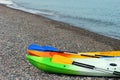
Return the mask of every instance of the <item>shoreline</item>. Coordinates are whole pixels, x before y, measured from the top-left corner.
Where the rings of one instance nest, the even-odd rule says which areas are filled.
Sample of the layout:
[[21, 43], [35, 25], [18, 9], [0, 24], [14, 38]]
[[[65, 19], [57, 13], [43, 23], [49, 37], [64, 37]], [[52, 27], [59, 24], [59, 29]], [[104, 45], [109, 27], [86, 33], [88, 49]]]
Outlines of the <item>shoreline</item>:
[[[99, 80], [103, 80], [107, 79], [108, 80], [110, 79], [111, 80], [111, 78], [97, 77], [93, 77], [73, 76], [69, 76], [61, 74], [62, 75], [54, 74], [50, 74], [43, 71], [37, 69], [27, 62], [25, 58], [26, 51], [29, 44], [34, 43], [41, 45], [50, 45], [56, 47], [61, 50], [78, 51], [84, 52], [91, 51], [105, 51], [120, 50], [120, 45], [119, 47], [120, 41], [120, 40], [118, 40], [100, 35], [74, 26], [60, 22], [49, 19], [42, 16], [29, 13], [14, 9], [9, 8], [3, 5], [0, 5], [0, 48], [1, 52], [0, 57], [1, 62], [0, 65], [0, 80], [30, 80], [28, 79], [35, 80], [49, 80], [57, 80], [55, 79], [62, 80], [66, 79], [69, 80], [78, 80], [82, 79], [89, 80], [94, 80], [98, 79]], [[112, 78], [112, 79], [116, 79], [114, 78]]]
[[[12, 7], [14, 7], [15, 10], [20, 10], [21, 11], [27, 12], [28, 13], [36, 15], [41, 16], [45, 18], [50, 19], [50, 20], [57, 21], [57, 22], [62, 22], [62, 23], [68, 24], [78, 28], [77, 27], [84, 30], [86, 30], [91, 32], [96, 33], [100, 35], [105, 36], [110, 38], [117, 39], [117, 40], [120, 40], [120, 38], [116, 34], [118, 33], [114, 34], [111, 33], [111, 36], [107, 30], [105, 33], [104, 32], [102, 32], [99, 30], [98, 33], [88, 29], [81, 26], [80, 25], [76, 25], [76, 26], [74, 25], [74, 23], [73, 24], [71, 24], [72, 22], [71, 23], [69, 22], [68, 23], [66, 21], [65, 22], [58, 19], [57, 20], [54, 20], [54, 18], [53, 19], [52, 18], [49, 18], [44, 15], [50, 14], [48, 13], [46, 14], [46, 13], [45, 14], [43, 13], [43, 14], [41, 14], [41, 11], [35, 9], [32, 9], [32, 8], [27, 8], [20, 6], [18, 7], [18, 6], [15, 6], [13, 5], [13, 6], [10, 6], [8, 5], [8, 6], [12, 8]], [[112, 24], [114, 24], [113, 22], [104, 22], [104, 21], [100, 21], [100, 22], [104, 22], [104, 23], [108, 24], [108, 23], [111, 24], [111, 25], [108, 26], [109, 28]], [[111, 30], [111, 32], [115, 33], [114, 31]], [[96, 20], [96, 21], [99, 21], [99, 20]], [[96, 22], [93, 22], [96, 23]], [[99, 24], [98, 25], [99, 26]], [[54, 15], [53, 15], [54, 16]], [[107, 26], [107, 25], [106, 26]], [[86, 26], [87, 27], [87, 26]], [[95, 30], [96, 31], [96, 30]], [[99, 32], [100, 31], [100, 32]], [[116, 35], [116, 36], [115, 36]]]
[[[103, 35], [90, 31], [83, 28], [79, 27], [66, 23], [59, 21], [54, 20], [46, 17], [39, 14], [29, 13], [31, 12], [24, 11], [17, 9], [11, 8], [3, 4], [3, 6], [17, 11], [24, 12], [25, 13], [34, 15], [44, 19], [50, 20], [50, 21], [54, 23], [52, 24], [57, 24], [66, 25], [68, 26], [59, 26], [61, 27], [58, 26], [56, 27], [62, 29], [63, 28], [67, 30], [69, 30], [79, 34], [81, 34], [88, 37], [92, 38], [97, 41], [105, 43], [107, 45], [114, 46], [114, 43], [116, 46], [119, 42], [120, 44], [120, 40], [118, 39], [113, 38]], [[113, 49], [116, 50], [120, 50], [120, 47], [115, 46]]]

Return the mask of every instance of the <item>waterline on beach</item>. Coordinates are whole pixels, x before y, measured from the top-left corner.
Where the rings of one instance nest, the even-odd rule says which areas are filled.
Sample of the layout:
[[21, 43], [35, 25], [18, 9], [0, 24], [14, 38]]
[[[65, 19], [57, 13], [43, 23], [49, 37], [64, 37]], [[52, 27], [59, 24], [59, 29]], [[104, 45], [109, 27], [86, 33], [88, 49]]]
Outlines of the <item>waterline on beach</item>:
[[[8, 4], [8, 2], [7, 2], [7, 6], [11, 7], [12, 8], [18, 9], [24, 11], [35, 14], [42, 15], [49, 18], [59, 21], [63, 22], [76, 26], [86, 29], [90, 31], [98, 33], [102, 35], [108, 36], [116, 39], [120, 39], [120, 34], [119, 36], [120, 32], [120, 25], [118, 24], [119, 18], [118, 20], [113, 17], [114, 18], [107, 16], [103, 17], [103, 18], [99, 16], [97, 18], [95, 15], [93, 16], [90, 15], [93, 13], [87, 14], [87, 16], [82, 14], [81, 15], [75, 14], [77, 13], [73, 14], [73, 13], [69, 11], [66, 14], [65, 11], [64, 12], [62, 8], [60, 11], [56, 11], [55, 9], [53, 10], [48, 8], [44, 9], [44, 8], [44, 4], [40, 6], [40, 8], [33, 6], [35, 5], [32, 5], [36, 3], [30, 4], [30, 1], [31, 1], [33, 0], [28, 1], [23, 1], [20, 3], [21, 0], [12, 0], [15, 2], [10, 1], [12, 4]], [[81, 9], [80, 12], [84, 11], [82, 12], [84, 12], [85, 8]], [[46, 7], [50, 7], [48, 3], [47, 6], [45, 6]], [[0, 0], [3, 1], [8, 1], [10, 0]], [[27, 5], [29, 1], [29, 4], [27, 7], [26, 3]], [[69, 5], [66, 7], [70, 7]], [[63, 0], [60, 2], [65, 1]], [[41, 4], [37, 5], [38, 6]], [[73, 7], [75, 7], [74, 5]]]

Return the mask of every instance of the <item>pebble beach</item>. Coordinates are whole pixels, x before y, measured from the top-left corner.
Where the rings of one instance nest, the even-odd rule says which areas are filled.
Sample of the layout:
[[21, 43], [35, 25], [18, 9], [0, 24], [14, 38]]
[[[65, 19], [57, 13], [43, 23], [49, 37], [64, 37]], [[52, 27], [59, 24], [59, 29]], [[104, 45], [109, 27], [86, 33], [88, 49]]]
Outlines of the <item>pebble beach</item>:
[[25, 57], [27, 48], [29, 44], [34, 43], [41, 45], [48, 45], [56, 47], [60, 50], [65, 50], [75, 52], [73, 51], [78, 52], [103, 51], [111, 51], [120, 50], [120, 40], [115, 39], [104, 36], [91, 32], [88, 31], [81, 28], [76, 27], [69, 24], [67, 24], [49, 19], [39, 15], [36, 15], [7, 7], [3, 5], [0, 5], [0, 80], [120, 80], [120, 79], [116, 78], [98, 77], [77, 76], [76, 76], [60, 74], [53, 74], [49, 73], [39, 70], [31, 65], [26, 59]]

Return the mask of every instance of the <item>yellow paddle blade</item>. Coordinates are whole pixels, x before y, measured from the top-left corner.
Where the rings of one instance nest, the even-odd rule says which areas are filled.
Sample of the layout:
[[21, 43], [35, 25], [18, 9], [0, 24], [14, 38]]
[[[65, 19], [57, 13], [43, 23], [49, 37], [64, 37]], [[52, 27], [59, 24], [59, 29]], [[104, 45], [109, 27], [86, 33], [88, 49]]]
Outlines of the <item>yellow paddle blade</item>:
[[66, 57], [58, 55], [54, 55], [52, 58], [52, 62], [57, 63], [68, 64], [72, 64], [73, 61]]

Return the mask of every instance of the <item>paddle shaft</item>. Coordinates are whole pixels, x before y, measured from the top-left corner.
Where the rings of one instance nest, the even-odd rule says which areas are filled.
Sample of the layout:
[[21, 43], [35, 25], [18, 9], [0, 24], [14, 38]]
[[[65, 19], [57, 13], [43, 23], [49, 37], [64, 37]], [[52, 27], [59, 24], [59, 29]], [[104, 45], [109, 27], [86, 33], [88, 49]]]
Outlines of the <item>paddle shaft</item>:
[[74, 61], [73, 60], [72, 64], [78, 66], [86, 68], [95, 70], [105, 72], [111, 73], [111, 74], [120, 76], [120, 72], [116, 71], [112, 71], [100, 68], [95, 67], [95, 66], [82, 63]]

